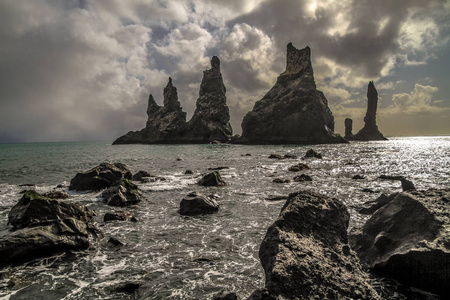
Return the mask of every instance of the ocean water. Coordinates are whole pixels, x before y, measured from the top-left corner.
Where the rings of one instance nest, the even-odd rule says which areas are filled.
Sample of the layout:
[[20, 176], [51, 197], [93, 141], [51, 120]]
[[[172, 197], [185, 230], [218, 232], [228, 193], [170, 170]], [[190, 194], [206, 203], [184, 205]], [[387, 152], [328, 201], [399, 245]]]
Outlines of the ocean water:
[[[68, 185], [77, 172], [85, 171], [103, 162], [122, 162], [134, 173], [142, 169], [167, 180], [138, 184], [148, 200], [127, 209], [140, 221], [136, 222], [102, 222], [105, 212], [125, 209], [106, 206], [99, 199], [100, 192], [91, 193], [71, 192], [69, 201], [86, 205], [97, 212], [96, 222], [105, 235], [104, 239], [89, 250], [58, 255], [2, 270], [0, 278], [0, 299], [209, 299], [221, 289], [234, 289], [243, 298], [264, 284], [264, 274], [258, 258], [258, 249], [268, 227], [277, 217], [285, 201], [270, 201], [266, 198], [285, 195], [298, 190], [313, 190], [342, 200], [351, 212], [351, 228], [362, 226], [366, 218], [355, 211], [363, 203], [376, 198], [382, 193], [388, 194], [401, 191], [400, 182], [379, 179], [380, 174], [401, 175], [413, 181], [417, 189], [450, 188], [450, 137], [408, 137], [376, 142], [353, 142], [349, 144], [300, 146], [292, 145], [262, 146], [227, 145], [113, 145], [109, 142], [70, 143], [0, 144], [0, 234], [8, 233], [7, 216], [12, 206], [20, 199], [22, 190], [31, 188], [41, 192], [49, 191], [59, 184]], [[180, 200], [191, 191], [217, 195], [220, 209], [217, 214], [195, 217], [180, 216], [178, 212]], [[202, 187], [195, 184], [201, 175], [215, 167], [229, 167], [219, 172], [227, 183], [225, 187]], [[118, 284], [133, 280], [144, 282], [138, 293], [131, 295], [115, 293], [114, 289]], [[287, 171], [288, 167], [299, 162], [307, 163], [312, 169], [297, 173]], [[273, 160], [267, 158], [271, 153], [299, 155], [298, 159]], [[125, 247], [117, 248], [107, 246], [108, 237], [115, 237], [128, 243]], [[302, 159], [307, 150], [312, 148], [323, 154], [323, 159]], [[308, 174], [314, 179], [310, 182], [292, 182], [293, 177], [302, 173]], [[289, 183], [280, 184], [272, 182], [274, 178], [291, 179]], [[355, 174], [366, 176], [364, 180], [352, 180]], [[396, 292], [397, 299], [409, 298]], [[192, 175], [183, 174], [188, 169], [193, 171]], [[373, 193], [364, 192], [363, 189], [371, 189]]]

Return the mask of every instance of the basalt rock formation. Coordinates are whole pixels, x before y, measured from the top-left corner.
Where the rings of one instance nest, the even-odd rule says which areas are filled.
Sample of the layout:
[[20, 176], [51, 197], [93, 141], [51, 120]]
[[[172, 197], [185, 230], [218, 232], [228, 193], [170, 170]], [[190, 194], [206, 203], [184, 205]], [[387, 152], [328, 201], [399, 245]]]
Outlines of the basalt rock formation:
[[328, 101], [322, 92], [316, 89], [311, 61], [311, 51], [309, 47], [302, 49], [296, 49], [290, 42], [287, 46], [287, 61], [286, 70], [280, 74], [275, 85], [262, 99], [256, 102], [253, 109], [244, 118], [242, 124], [242, 137], [238, 142], [248, 144], [305, 144], [328, 143], [341, 143], [346, 142], [342, 137], [334, 132], [334, 118], [328, 106]]
[[350, 236], [352, 247], [357, 253], [362, 263], [376, 272], [404, 283], [441, 295], [443, 299], [449, 299], [450, 293], [448, 286], [450, 279], [450, 217], [449, 213], [450, 207], [450, 189], [434, 190], [422, 191], [408, 191], [391, 195], [383, 200], [386, 204], [377, 210], [368, 220], [361, 230]]
[[209, 143], [213, 141], [226, 142], [232, 137], [232, 130], [230, 121], [229, 109], [226, 103], [226, 90], [220, 70], [220, 61], [218, 57], [214, 56], [211, 61], [211, 69], [204, 71], [204, 75], [200, 86], [199, 97], [196, 103], [196, 109], [191, 119], [187, 125], [188, 129], [183, 139], [191, 143]]
[[147, 110], [148, 120], [145, 128], [139, 131], [131, 131], [117, 139], [113, 144], [130, 144], [134, 143], [153, 144], [194, 143], [210, 143], [213, 141], [224, 142], [228, 142], [232, 135], [232, 130], [229, 120], [230, 120], [229, 109], [226, 103], [226, 89], [220, 71], [220, 60], [215, 55], [211, 61], [211, 69], [204, 71], [204, 76], [200, 87], [199, 96], [196, 105], [196, 109], [191, 120], [186, 123], [186, 113], [182, 111], [180, 103], [178, 99], [177, 89], [173, 85], [171, 77], [164, 91], [164, 106], [159, 106], [154, 100], [152, 95], [149, 97]]
[[364, 271], [356, 255], [349, 247], [347, 232], [350, 216], [349, 212], [341, 201], [309, 191], [304, 191], [290, 194], [277, 219], [268, 229], [265, 237], [260, 246], [259, 255], [265, 275], [265, 287], [254, 292], [248, 299], [252, 300], [275, 299], [380, 299], [379, 295], [373, 290], [368, 276]]
[[352, 140], [370, 141], [371, 140], [387, 140], [379, 130], [376, 121], [376, 117], [378, 98], [378, 94], [372, 81], [369, 81], [367, 96], [368, 100], [368, 105], [366, 115], [364, 118], [365, 125], [359, 132], [351, 137], [347, 137], [347, 132], [346, 134], [346, 138]]
[[347, 139], [351, 139], [353, 136], [352, 129], [353, 131], [353, 120], [349, 118], [346, 118], [345, 121], [345, 134], [344, 138]]

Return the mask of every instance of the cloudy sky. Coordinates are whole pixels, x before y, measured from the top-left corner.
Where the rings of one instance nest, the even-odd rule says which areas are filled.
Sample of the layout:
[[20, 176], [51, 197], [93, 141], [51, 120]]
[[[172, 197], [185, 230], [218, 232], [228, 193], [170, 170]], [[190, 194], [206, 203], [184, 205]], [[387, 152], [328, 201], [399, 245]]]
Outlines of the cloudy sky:
[[386, 136], [411, 135], [450, 135], [450, 0], [339, 0], [126, 0], [0, 0], [0, 142], [112, 140], [130, 130], [138, 130], [145, 126], [148, 95], [152, 93], [157, 103], [162, 104], [162, 93], [170, 75], [178, 90], [179, 98], [189, 120], [194, 110], [203, 71], [210, 68], [210, 57], [219, 55], [234, 132], [240, 134], [242, 118], [271, 87], [285, 67], [286, 44], [291, 41], [297, 48], [311, 46], [316, 85], [325, 93], [336, 122], [336, 131], [343, 134], [344, 118], [351, 117], [354, 121], [354, 133], [361, 127], [367, 104], [366, 91], [369, 80], [373, 80], [379, 94], [378, 126]]

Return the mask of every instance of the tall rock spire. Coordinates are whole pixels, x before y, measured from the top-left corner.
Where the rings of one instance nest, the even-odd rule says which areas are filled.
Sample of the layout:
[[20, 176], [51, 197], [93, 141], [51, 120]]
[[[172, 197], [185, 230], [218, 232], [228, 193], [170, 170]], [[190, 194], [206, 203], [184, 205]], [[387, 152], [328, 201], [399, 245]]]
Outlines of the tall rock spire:
[[226, 142], [232, 137], [232, 129], [229, 120], [230, 120], [229, 109], [226, 103], [226, 90], [220, 70], [220, 60], [216, 55], [211, 60], [211, 69], [204, 71], [199, 93], [199, 97], [196, 103], [196, 109], [191, 120], [189, 121], [188, 126], [189, 130], [186, 135], [186, 138], [191, 139], [192, 142], [207, 143], [214, 141]]
[[268, 93], [260, 100], [256, 102], [253, 109], [244, 118], [242, 125], [243, 132], [240, 142], [251, 144], [277, 144], [284, 143], [299, 144], [322, 143], [337, 143], [346, 142], [342, 137], [334, 132], [334, 118], [328, 106], [327, 100], [322, 92], [316, 89], [311, 61], [311, 50], [308, 46], [303, 49], [296, 49], [290, 42], [287, 46], [286, 65], [285, 71], [279, 75], [276, 83]]
[[373, 81], [369, 81], [367, 94], [368, 102], [367, 111], [364, 120], [365, 124], [363, 128], [356, 134], [348, 139], [355, 140], [360, 140], [364, 141], [375, 140], [386, 140], [382, 133], [380, 132], [376, 123], [376, 117], [378, 101], [378, 94], [375, 88]]

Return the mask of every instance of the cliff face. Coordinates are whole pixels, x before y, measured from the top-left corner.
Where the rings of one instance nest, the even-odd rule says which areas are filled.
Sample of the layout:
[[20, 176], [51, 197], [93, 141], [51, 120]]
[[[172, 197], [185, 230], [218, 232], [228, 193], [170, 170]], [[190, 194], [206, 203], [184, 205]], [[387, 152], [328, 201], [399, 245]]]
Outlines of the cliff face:
[[139, 131], [131, 131], [117, 139], [113, 144], [130, 144], [134, 143], [151, 144], [194, 143], [209, 143], [213, 141], [227, 142], [231, 138], [232, 130], [229, 120], [229, 109], [226, 103], [226, 89], [220, 71], [220, 61], [215, 55], [211, 61], [211, 69], [204, 71], [204, 76], [200, 88], [199, 97], [196, 104], [196, 109], [192, 118], [189, 122], [186, 122], [186, 113], [182, 111], [180, 103], [178, 99], [177, 89], [173, 85], [171, 77], [164, 91], [164, 106], [158, 106], [151, 94], [149, 98], [147, 111], [148, 119], [145, 128]]
[[349, 138], [352, 140], [370, 141], [371, 140], [387, 140], [379, 130], [376, 121], [376, 117], [378, 98], [378, 94], [372, 81], [369, 81], [367, 96], [368, 100], [368, 106], [366, 114], [364, 118], [365, 125], [359, 132], [351, 137]]
[[342, 137], [334, 132], [334, 118], [328, 106], [327, 100], [322, 92], [316, 89], [310, 56], [311, 52], [310, 48], [296, 49], [290, 42], [287, 46], [287, 59], [286, 70], [280, 74], [275, 85], [262, 99], [256, 102], [253, 109], [244, 118], [242, 125], [243, 132], [240, 142], [250, 144], [280, 144], [284, 143], [295, 144], [328, 143], [337, 143], [346, 142]]

